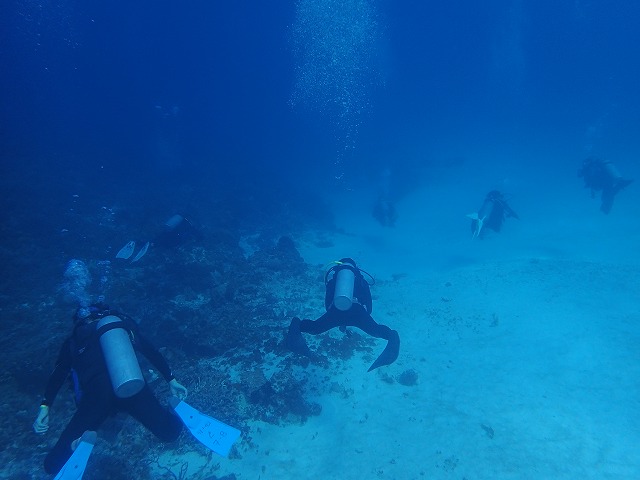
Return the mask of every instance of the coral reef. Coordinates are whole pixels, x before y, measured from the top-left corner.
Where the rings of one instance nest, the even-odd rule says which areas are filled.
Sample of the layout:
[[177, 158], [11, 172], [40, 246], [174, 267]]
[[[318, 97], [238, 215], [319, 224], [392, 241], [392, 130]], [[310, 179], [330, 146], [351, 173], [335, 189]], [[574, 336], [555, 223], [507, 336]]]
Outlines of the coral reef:
[[[257, 248], [248, 256], [239, 245], [240, 234], [233, 228], [211, 227], [200, 242], [192, 242], [173, 249], [153, 248], [137, 263], [104, 260], [103, 243], [96, 240], [95, 248], [83, 250], [86, 260], [59, 258], [57, 280], [59, 286], [39, 295], [20, 293], [28, 302], [2, 305], [3, 313], [14, 320], [11, 328], [3, 327], [2, 348], [4, 398], [0, 410], [4, 419], [0, 439], [6, 447], [0, 456], [4, 466], [0, 470], [4, 478], [41, 478], [43, 457], [75, 410], [70, 391], [61, 391], [52, 410], [50, 433], [36, 437], [30, 429], [42, 390], [60, 345], [71, 329], [71, 318], [78, 305], [85, 305], [106, 293], [106, 302], [133, 317], [168, 359], [177, 377], [190, 388], [190, 404], [243, 431], [239, 446], [251, 444], [251, 423], [258, 420], [279, 425], [302, 423], [321, 412], [321, 406], [311, 401], [306, 376], [299, 373], [311, 360], [292, 356], [280, 343], [292, 315], [316, 315], [323, 298], [322, 284], [318, 282], [318, 272], [305, 263], [289, 235], [258, 234], [252, 237]], [[102, 428], [85, 479], [113, 479], [136, 478], [172, 479], [177, 478], [214, 479], [216, 458], [184, 434], [175, 445], [162, 445], [133, 418], [109, 419]], [[317, 356], [311, 361], [323, 368], [332, 365], [328, 358], [347, 359], [357, 350], [370, 350], [370, 341], [355, 333], [340, 340], [330, 337], [321, 340]], [[152, 371], [148, 378], [159, 399], [168, 397], [169, 389]], [[98, 230], [116, 235], [118, 222], [100, 220], [103, 210], [95, 218]], [[204, 459], [201, 467], [195, 467], [190, 451]], [[172, 467], [163, 462], [167, 452], [171, 452]], [[240, 457], [242, 448], [235, 447], [230, 456]], [[92, 223], [85, 217], [78, 217], [84, 226]], [[141, 358], [145, 372], [149, 365]], [[91, 283], [91, 275], [101, 281]]]

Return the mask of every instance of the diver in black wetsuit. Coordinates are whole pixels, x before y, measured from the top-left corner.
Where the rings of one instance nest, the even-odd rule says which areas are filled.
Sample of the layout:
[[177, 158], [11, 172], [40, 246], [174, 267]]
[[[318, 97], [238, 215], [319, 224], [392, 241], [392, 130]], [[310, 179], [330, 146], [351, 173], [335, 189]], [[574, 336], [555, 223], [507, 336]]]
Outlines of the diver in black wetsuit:
[[472, 238], [478, 237], [482, 238], [484, 235], [484, 229], [489, 228], [499, 233], [506, 218], [511, 217], [518, 219], [520, 218], [513, 209], [508, 205], [507, 201], [502, 193], [496, 190], [492, 190], [487, 194], [479, 212], [467, 215], [472, 220], [471, 224]]
[[377, 199], [374, 205], [372, 212], [373, 217], [384, 227], [393, 227], [398, 219], [398, 215], [393, 202], [386, 196], [381, 194]]
[[592, 198], [595, 198], [596, 192], [601, 191], [601, 211], [607, 215], [611, 210], [615, 196], [618, 192], [633, 182], [634, 180], [624, 179], [616, 168], [610, 161], [606, 161], [593, 156], [584, 160], [582, 167], [578, 171], [578, 176], [584, 178], [585, 187], [590, 189]]
[[[185, 243], [189, 240], [194, 239], [200, 241], [203, 239], [203, 235], [188, 218], [180, 214], [175, 214], [168, 219], [163, 225], [161, 229], [154, 237], [151, 241], [147, 241], [130, 262], [136, 262], [146, 255], [147, 251], [152, 245], [167, 248], [175, 248]], [[123, 248], [118, 251], [115, 258], [129, 259], [134, 252], [136, 241], [129, 241]]]
[[[63, 342], [54, 370], [48, 381], [38, 416], [33, 425], [35, 433], [45, 433], [49, 427], [49, 409], [63, 383], [72, 375], [76, 389], [77, 410], [55, 445], [45, 458], [44, 467], [49, 474], [57, 474], [72, 454], [73, 444], [85, 431], [95, 430], [110, 416], [120, 411], [129, 413], [165, 443], [177, 440], [182, 428], [182, 422], [173, 412], [160, 404], [147, 384], [141, 378], [138, 392], [127, 398], [116, 396], [99, 337], [108, 331], [120, 328], [127, 332], [134, 349], [144, 355], [162, 375], [169, 384], [172, 393], [182, 398], [186, 397], [187, 391], [174, 377], [164, 357], [141, 335], [135, 322], [127, 316], [110, 310], [106, 305], [99, 304], [86, 308], [80, 308], [75, 316], [73, 334]], [[118, 321], [109, 328], [97, 330], [98, 320], [111, 316]]]
[[372, 299], [369, 284], [362, 274], [361, 270], [357, 267], [355, 261], [349, 258], [343, 258], [327, 271], [325, 278], [326, 289], [325, 300], [326, 313], [316, 320], [301, 320], [297, 317], [292, 319], [285, 341], [288, 348], [298, 354], [309, 355], [310, 351], [300, 332], [316, 335], [338, 326], [343, 333], [350, 326], [355, 327], [374, 337], [387, 340], [387, 345], [382, 353], [371, 366], [368, 371], [393, 363], [398, 358], [400, 343], [398, 332], [375, 322], [371, 316], [372, 306]]
[[163, 225], [161, 231], [152, 239], [151, 244], [163, 247], [170, 248], [176, 247], [183, 244], [188, 240], [193, 239], [201, 241], [203, 237], [200, 231], [187, 216], [180, 214], [175, 214], [168, 219]]

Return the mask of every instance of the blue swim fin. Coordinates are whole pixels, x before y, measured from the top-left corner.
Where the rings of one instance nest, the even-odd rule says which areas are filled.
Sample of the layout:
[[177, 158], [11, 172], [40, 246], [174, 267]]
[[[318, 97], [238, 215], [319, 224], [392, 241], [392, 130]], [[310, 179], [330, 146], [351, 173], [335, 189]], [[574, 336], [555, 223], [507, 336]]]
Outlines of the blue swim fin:
[[95, 431], [85, 431], [80, 439], [80, 441], [72, 455], [54, 479], [55, 480], [80, 480], [85, 472], [86, 465], [96, 441], [97, 435]]
[[145, 244], [131, 262], [133, 263], [139, 260], [146, 254], [148, 249], [150, 245], [150, 242], [146, 242]]
[[129, 241], [125, 246], [120, 249], [116, 256], [116, 258], [118, 258], [127, 259], [131, 257], [135, 248], [135, 241]]
[[477, 213], [473, 213], [465, 215], [472, 220], [472, 238], [474, 239], [480, 236], [483, 227], [483, 223], [486, 217], [484, 215], [481, 219]]
[[240, 435], [240, 431], [217, 420], [212, 417], [206, 415], [176, 397], [170, 397], [169, 402], [173, 409], [193, 435], [197, 439], [204, 445], [216, 453], [222, 456], [227, 457], [233, 444]]

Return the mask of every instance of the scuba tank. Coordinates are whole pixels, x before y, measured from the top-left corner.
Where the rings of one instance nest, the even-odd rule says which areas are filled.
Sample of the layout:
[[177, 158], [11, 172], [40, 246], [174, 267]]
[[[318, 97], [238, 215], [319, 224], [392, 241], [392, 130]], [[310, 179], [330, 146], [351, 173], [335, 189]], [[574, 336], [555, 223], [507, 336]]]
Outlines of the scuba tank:
[[143, 376], [127, 330], [123, 326], [122, 320], [114, 315], [107, 315], [98, 322], [97, 329], [102, 350], [109, 374], [114, 392], [120, 398], [128, 398], [138, 393], [146, 384]]
[[345, 311], [349, 310], [353, 303], [353, 297], [355, 282], [355, 278], [356, 268], [354, 263], [343, 262], [343, 263], [335, 268], [335, 279], [336, 279], [333, 303], [338, 310]]
[[169, 231], [174, 230], [186, 219], [181, 215], [179, 214], [175, 214], [166, 221], [164, 225], [165, 229]]
[[166, 220], [163, 225], [160, 232], [154, 238], [151, 243], [168, 248], [173, 248], [178, 246], [190, 238], [200, 239], [201, 235], [188, 218], [180, 214], [175, 214]]
[[[367, 272], [357, 267], [355, 261], [350, 258], [344, 258], [339, 261], [331, 262], [336, 264], [327, 270], [325, 274], [325, 286], [327, 286], [331, 280], [335, 280], [335, 286], [332, 293], [329, 289], [325, 298], [325, 304], [327, 311], [332, 304], [340, 311], [348, 311], [354, 303], [354, 299], [356, 276], [363, 280], [370, 286], [375, 285], [375, 279]], [[362, 304], [367, 311], [371, 312], [371, 299], [368, 287], [365, 292], [361, 290], [359, 294], [364, 298], [358, 298], [357, 302]], [[365, 280], [363, 274], [369, 277], [371, 281]]]

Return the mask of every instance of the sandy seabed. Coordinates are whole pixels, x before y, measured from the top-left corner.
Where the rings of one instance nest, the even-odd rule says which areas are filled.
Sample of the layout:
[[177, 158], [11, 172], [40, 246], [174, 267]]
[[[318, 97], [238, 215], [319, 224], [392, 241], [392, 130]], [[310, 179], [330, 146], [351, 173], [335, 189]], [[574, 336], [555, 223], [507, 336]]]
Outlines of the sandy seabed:
[[373, 317], [401, 332], [401, 353], [396, 363], [368, 374], [366, 370], [374, 357], [359, 354], [326, 370], [310, 367], [302, 372], [311, 384], [329, 376], [332, 388], [322, 390], [314, 400], [322, 405], [322, 413], [301, 425], [276, 426], [258, 422], [253, 425], [252, 445], [238, 444], [243, 459], [223, 459], [215, 475], [236, 474], [238, 478], [443, 479], [640, 479], [640, 350], [639, 275], [637, 222], [601, 215], [594, 201], [591, 211], [577, 215], [538, 215], [529, 211], [529, 221], [508, 221], [503, 232], [478, 241], [463, 237], [468, 227], [463, 214], [417, 222], [423, 212], [406, 207], [427, 202], [430, 192], [419, 192], [398, 207], [409, 225], [383, 230], [370, 219], [345, 212], [342, 233], [311, 232], [297, 240], [304, 260], [320, 269], [329, 261], [350, 255], [375, 276]]
[[[278, 425], [259, 421], [248, 421], [250, 439], [242, 435], [229, 459], [210, 454], [193, 438], [186, 454], [168, 447], [157, 460], [157, 477], [262, 479], [316, 478], [353, 479], [640, 479], [640, 348], [640, 226], [640, 194], [631, 190], [618, 200], [611, 215], [605, 216], [579, 186], [555, 206], [534, 202], [524, 193], [512, 203], [522, 219], [508, 219], [503, 231], [481, 240], [470, 238], [468, 199], [447, 197], [446, 185], [414, 192], [398, 203], [399, 221], [395, 228], [382, 228], [369, 214], [370, 199], [348, 195], [335, 199], [337, 231], [307, 231], [293, 238], [304, 260], [316, 268], [320, 282], [327, 263], [349, 255], [377, 279], [372, 289], [374, 319], [400, 332], [401, 353], [395, 364], [367, 373], [367, 368], [384, 347], [384, 341], [373, 340], [372, 349], [362, 348], [349, 358], [330, 358], [328, 362], [311, 361], [307, 368], [274, 354], [262, 368], [266, 379], [280, 369], [292, 368], [294, 378], [304, 380], [307, 399], [322, 405], [322, 412], [301, 422], [293, 418]], [[295, 304], [282, 291], [273, 331], [284, 331], [293, 315], [322, 310], [323, 297], [309, 298], [306, 305]], [[325, 355], [317, 339], [306, 338], [318, 357]], [[342, 340], [344, 334], [333, 330], [323, 335]]]

